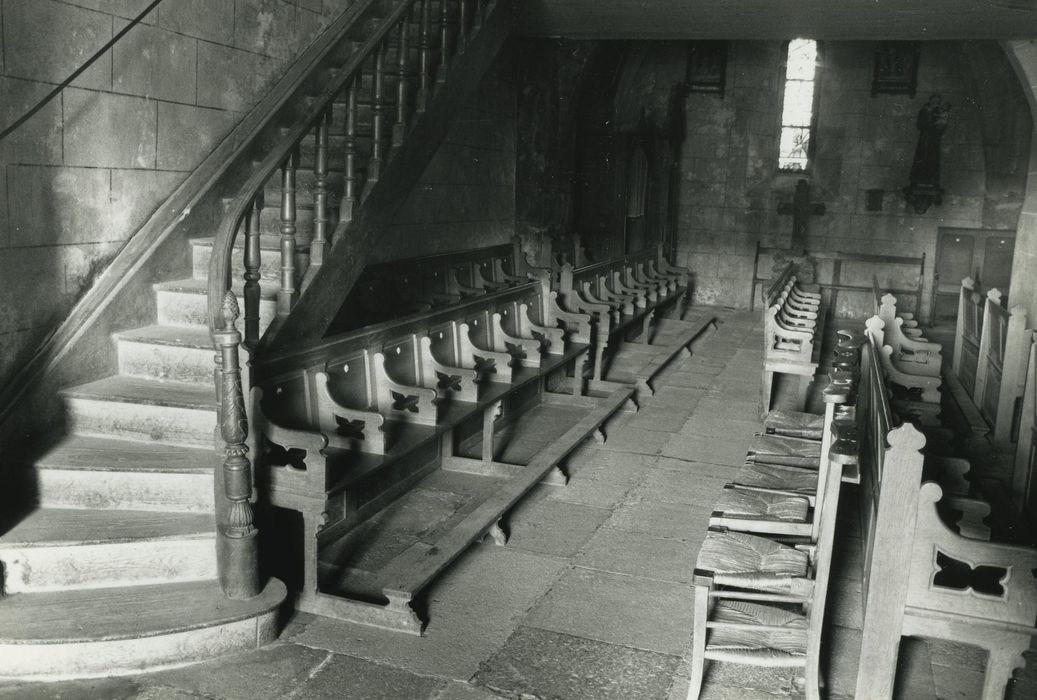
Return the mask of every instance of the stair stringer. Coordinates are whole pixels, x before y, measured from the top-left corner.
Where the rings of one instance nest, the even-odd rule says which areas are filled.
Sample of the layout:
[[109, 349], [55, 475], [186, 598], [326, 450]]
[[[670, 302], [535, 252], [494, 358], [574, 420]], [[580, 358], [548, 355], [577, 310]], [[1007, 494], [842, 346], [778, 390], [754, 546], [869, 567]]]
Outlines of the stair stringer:
[[290, 314], [274, 321], [258, 347], [257, 354], [276, 351], [290, 343], [294, 347], [320, 339], [361, 273], [381, 231], [396, 215], [448, 133], [463, 104], [477, 90], [479, 83], [515, 26], [526, 0], [498, 0], [481, 28], [470, 40], [465, 51], [456, 57], [445, 82], [438, 84], [426, 111], [415, 123], [385, 168], [380, 179], [372, 185], [350, 220], [339, 222], [332, 236], [333, 244], [325, 255], [324, 264], [311, 275]]

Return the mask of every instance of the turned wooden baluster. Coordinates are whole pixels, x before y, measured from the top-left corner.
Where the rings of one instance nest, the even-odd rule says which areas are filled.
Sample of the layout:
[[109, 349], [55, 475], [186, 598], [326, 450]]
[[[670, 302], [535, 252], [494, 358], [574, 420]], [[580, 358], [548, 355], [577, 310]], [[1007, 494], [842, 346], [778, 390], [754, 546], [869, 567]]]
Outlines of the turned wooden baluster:
[[314, 193], [314, 232], [310, 247], [310, 266], [318, 266], [322, 264], [327, 245], [328, 226], [330, 222], [328, 207], [328, 146], [329, 138], [328, 134], [332, 111], [328, 109], [318, 120], [315, 130], [316, 149], [313, 169], [315, 178]]
[[416, 111], [425, 112], [430, 94], [431, 54], [431, 39], [430, 35], [431, 15], [431, 0], [421, 0], [420, 33], [419, 43], [420, 53], [419, 85], [416, 96]]
[[251, 346], [258, 341], [260, 333], [259, 311], [261, 294], [260, 283], [261, 275], [260, 214], [263, 204], [263, 195], [261, 190], [246, 212], [244, 223], [245, 230], [244, 259], [244, 311], [245, 342]]
[[440, 62], [436, 72], [436, 82], [441, 83], [445, 82], [449, 68], [449, 44], [450, 40], [449, 31], [450, 16], [449, 11], [449, 4], [450, 0], [441, 0], [440, 35]]
[[383, 40], [375, 54], [375, 66], [372, 105], [372, 154], [368, 166], [366, 191], [379, 180], [383, 159], [383, 140], [385, 108], [384, 93], [384, 69], [387, 41]]
[[253, 598], [261, 592], [258, 561], [258, 534], [250, 503], [252, 492], [252, 476], [246, 441], [248, 429], [239, 359], [240, 334], [236, 328], [239, 311], [235, 294], [228, 290], [224, 295], [221, 318], [216, 320], [219, 326], [213, 335], [216, 351], [216, 367], [220, 431], [224, 444], [224, 458], [221, 466], [222, 479], [218, 471], [214, 484], [218, 535], [217, 556], [219, 581], [225, 595], [233, 599]]
[[340, 216], [343, 221], [351, 221], [356, 200], [358, 182], [356, 169], [357, 139], [357, 91], [360, 78], [359, 74], [350, 83], [347, 92], [347, 101], [344, 148], [344, 187], [343, 196], [340, 207]]
[[457, 50], [459, 54], [465, 52], [467, 45], [468, 13], [469, 5], [468, 0], [458, 0], [459, 4], [458, 36], [457, 43]]
[[392, 149], [397, 149], [402, 145], [406, 129], [407, 113], [406, 109], [408, 44], [410, 23], [410, 12], [406, 12], [402, 19], [399, 29], [397, 49], [398, 56], [397, 65], [397, 94], [396, 119], [392, 134]]
[[296, 171], [298, 159], [298, 146], [296, 145], [282, 166], [282, 188], [280, 237], [281, 271], [280, 287], [277, 299], [277, 316], [286, 316], [290, 313], [296, 293], [295, 284], [295, 264], [297, 219], [296, 196]]

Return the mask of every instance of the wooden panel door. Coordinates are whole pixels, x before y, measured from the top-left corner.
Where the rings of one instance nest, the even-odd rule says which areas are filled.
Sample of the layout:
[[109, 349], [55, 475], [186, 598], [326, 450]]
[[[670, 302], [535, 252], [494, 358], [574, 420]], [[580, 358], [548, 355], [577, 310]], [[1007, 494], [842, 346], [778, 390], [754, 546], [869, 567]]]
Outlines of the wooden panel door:
[[934, 309], [933, 316], [937, 323], [956, 320], [959, 296], [962, 278], [975, 276], [975, 236], [960, 230], [941, 230], [938, 237], [935, 279]]

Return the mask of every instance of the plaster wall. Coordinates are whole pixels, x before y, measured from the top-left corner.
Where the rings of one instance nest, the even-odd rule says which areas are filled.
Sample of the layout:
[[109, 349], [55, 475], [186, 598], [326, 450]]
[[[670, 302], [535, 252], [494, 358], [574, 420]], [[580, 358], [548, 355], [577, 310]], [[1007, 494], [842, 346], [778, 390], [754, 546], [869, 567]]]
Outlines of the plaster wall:
[[[1019, 218], [1017, 240], [1013, 265], [1012, 283], [1009, 295], [1012, 304], [1025, 307], [1032, 326], [1037, 318], [1037, 140], [1032, 145], [1024, 202]], [[1035, 128], [1037, 128], [1037, 40], [1006, 43], [1005, 49], [1022, 85], [1035, 119]]]
[[[54, 329], [122, 245], [243, 116], [319, 32], [352, 3], [347, 0], [166, 0], [40, 112], [0, 143], [0, 371], [1, 384]], [[0, 126], [7, 126], [65, 78], [148, 5], [148, 0], [5, 0], [0, 6]]]
[[[825, 203], [827, 214], [811, 219], [808, 250], [926, 257], [923, 315], [928, 309], [939, 227], [989, 228], [1014, 232], [1023, 198], [1023, 177], [1000, 179], [996, 197], [989, 196], [982, 107], [961, 42], [926, 42], [922, 48], [917, 95], [871, 95], [873, 42], [830, 42], [823, 44], [815, 154], [811, 169], [813, 200]], [[696, 302], [747, 307], [756, 245], [788, 247], [792, 218], [777, 213], [779, 202], [790, 201], [797, 178], [776, 171], [782, 85], [781, 42], [743, 42], [730, 43], [725, 97], [691, 93], [686, 100], [687, 133], [682, 160], [678, 257], [696, 276]], [[941, 183], [946, 192], [942, 203], [919, 215], [904, 202], [901, 189], [907, 182], [917, 138], [915, 121], [918, 110], [931, 93], [940, 93], [952, 106], [949, 127], [942, 139]], [[868, 284], [876, 271], [882, 284], [903, 285], [911, 281], [906, 269], [885, 270], [862, 267], [850, 283]], [[870, 313], [870, 298], [865, 294], [845, 294], [839, 313], [858, 317]], [[883, 189], [882, 211], [866, 211], [865, 191]]]

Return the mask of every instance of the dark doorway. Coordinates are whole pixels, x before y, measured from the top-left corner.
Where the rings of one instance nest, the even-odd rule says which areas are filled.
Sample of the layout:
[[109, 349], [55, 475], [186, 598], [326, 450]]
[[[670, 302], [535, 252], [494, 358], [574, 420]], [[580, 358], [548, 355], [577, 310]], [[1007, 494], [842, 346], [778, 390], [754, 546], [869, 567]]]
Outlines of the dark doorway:
[[961, 279], [971, 276], [977, 283], [977, 288], [984, 292], [992, 288], [997, 288], [1007, 295], [1010, 279], [1015, 240], [1013, 232], [979, 229], [949, 228], [940, 227], [938, 236], [934, 288], [934, 319], [936, 323], [954, 322], [957, 315]]

